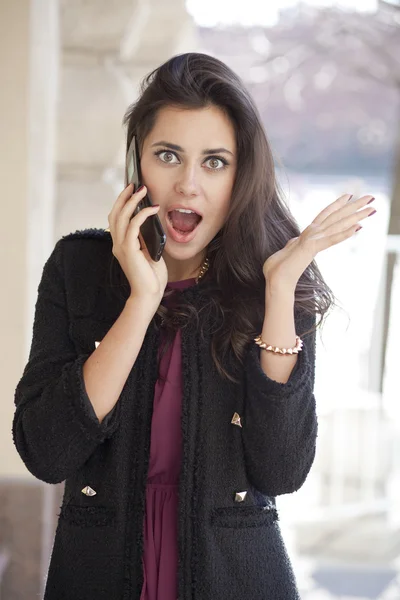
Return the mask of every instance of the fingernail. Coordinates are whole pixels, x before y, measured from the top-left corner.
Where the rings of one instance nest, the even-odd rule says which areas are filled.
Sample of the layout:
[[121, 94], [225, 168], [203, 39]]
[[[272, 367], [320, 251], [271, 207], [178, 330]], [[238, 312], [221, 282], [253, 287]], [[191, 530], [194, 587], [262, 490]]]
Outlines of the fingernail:
[[159, 204], [153, 204], [153, 208], [156, 208], [160, 206]]
[[361, 228], [362, 230], [362, 226], [358, 226], [358, 228], [356, 230], [357, 233]]
[[370, 202], [369, 200], [367, 204], [369, 204], [375, 200], [375, 197], [374, 197], [370, 199]]
[[374, 210], [372, 211], [374, 212], [372, 212], [368, 215], [369, 217], [376, 213], [378, 211]]
[[137, 193], [141, 191], [141, 190], [146, 186], [142, 185], [138, 188]]
[[348, 202], [353, 198], [353, 194], [351, 195], [350, 196], [347, 202]]

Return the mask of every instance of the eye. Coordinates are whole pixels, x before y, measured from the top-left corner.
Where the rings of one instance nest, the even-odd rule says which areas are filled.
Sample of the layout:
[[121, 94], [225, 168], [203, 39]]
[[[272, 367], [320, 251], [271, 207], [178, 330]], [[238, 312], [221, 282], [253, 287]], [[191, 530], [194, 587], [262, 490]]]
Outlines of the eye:
[[208, 158], [205, 162], [205, 164], [209, 163], [209, 165], [207, 168], [214, 171], [221, 170], [227, 167], [228, 163], [224, 158], [215, 156]]
[[162, 150], [155, 153], [155, 154], [161, 161], [165, 163], [176, 164], [178, 164], [172, 160], [175, 158], [178, 160], [177, 157], [174, 152], [172, 152], [168, 150]]

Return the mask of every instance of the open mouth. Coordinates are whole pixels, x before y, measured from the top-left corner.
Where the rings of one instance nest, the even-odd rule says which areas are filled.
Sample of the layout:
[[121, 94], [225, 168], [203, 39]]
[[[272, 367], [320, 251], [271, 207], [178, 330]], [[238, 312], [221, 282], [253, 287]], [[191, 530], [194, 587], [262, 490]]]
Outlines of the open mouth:
[[200, 215], [194, 211], [183, 209], [175, 209], [167, 212], [167, 218], [170, 224], [175, 231], [183, 235], [186, 235], [194, 231], [203, 218]]

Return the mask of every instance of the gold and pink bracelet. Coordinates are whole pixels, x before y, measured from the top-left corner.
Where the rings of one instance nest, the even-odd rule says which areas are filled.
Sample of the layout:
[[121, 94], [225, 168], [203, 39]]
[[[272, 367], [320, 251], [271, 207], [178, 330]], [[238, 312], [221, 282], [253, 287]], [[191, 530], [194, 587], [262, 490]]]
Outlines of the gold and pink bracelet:
[[296, 345], [292, 348], [280, 348], [275, 346], [269, 345], [262, 340], [261, 335], [254, 339], [255, 343], [263, 349], [269, 351], [279, 354], [297, 354], [301, 351], [303, 346], [303, 342], [300, 337], [296, 335]]

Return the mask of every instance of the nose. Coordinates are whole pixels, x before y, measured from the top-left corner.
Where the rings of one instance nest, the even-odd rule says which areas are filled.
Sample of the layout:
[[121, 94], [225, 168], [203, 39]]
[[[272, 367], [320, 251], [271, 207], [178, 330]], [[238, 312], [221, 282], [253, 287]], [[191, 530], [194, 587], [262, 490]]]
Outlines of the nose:
[[187, 167], [182, 169], [179, 173], [175, 186], [175, 190], [179, 195], [187, 197], [194, 197], [199, 195], [199, 184], [195, 166], [188, 165]]

